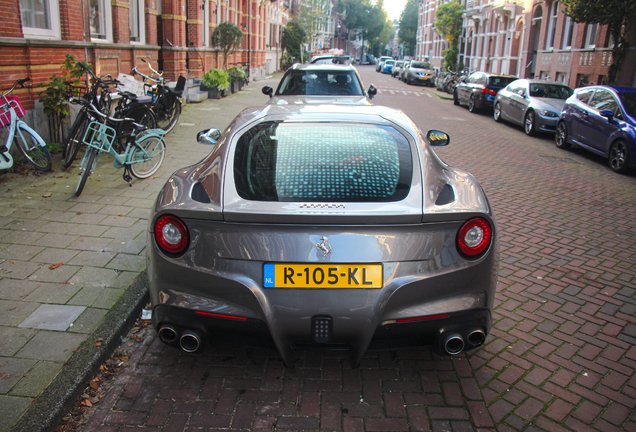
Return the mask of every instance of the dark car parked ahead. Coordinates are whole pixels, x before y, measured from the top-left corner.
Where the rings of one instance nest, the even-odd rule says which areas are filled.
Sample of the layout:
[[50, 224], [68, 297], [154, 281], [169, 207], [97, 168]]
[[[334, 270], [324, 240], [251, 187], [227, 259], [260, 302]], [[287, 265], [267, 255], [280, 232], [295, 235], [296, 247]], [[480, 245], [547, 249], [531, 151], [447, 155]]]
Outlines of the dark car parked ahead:
[[460, 82], [455, 89], [454, 94], [454, 105], [468, 105], [469, 112], [473, 112], [479, 109], [487, 108], [492, 109], [494, 100], [498, 91], [519, 78], [505, 75], [500, 75], [483, 72], [474, 72], [467, 77], [465, 81]]
[[608, 86], [592, 86], [576, 89], [574, 95], [567, 99], [560, 116], [555, 137], [556, 146], [563, 149], [569, 148], [572, 143], [607, 158], [610, 167], [614, 172], [625, 173], [630, 168], [636, 168], [636, 97], [636, 88]]

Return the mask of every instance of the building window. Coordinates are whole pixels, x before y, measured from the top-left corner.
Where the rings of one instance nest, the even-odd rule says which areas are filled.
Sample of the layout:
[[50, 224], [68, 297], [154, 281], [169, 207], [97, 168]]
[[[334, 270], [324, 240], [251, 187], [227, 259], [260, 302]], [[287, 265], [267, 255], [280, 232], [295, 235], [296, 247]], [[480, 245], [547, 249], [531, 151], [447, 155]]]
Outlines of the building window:
[[549, 19], [548, 34], [546, 40], [546, 49], [551, 49], [554, 47], [554, 43], [556, 31], [556, 27], [558, 14], [559, 2], [555, 1], [552, 6], [551, 10], [551, 14]]
[[130, 41], [132, 42], [145, 43], [145, 25], [144, 4], [144, 0], [130, 0], [129, 17], [130, 37]]
[[566, 84], [567, 74], [564, 72], [557, 72], [556, 75], [556, 79], [555, 81], [559, 83]]
[[570, 16], [566, 16], [563, 29], [563, 35], [562, 48], [571, 48], [573, 35], [574, 22]]
[[111, 5], [109, 0], [89, 0], [89, 5], [91, 38], [95, 40], [102, 40], [109, 41], [112, 39], [111, 16]]
[[596, 44], [596, 38], [597, 34], [598, 24], [588, 24], [586, 27], [586, 33], [584, 41], [584, 48], [594, 48]]
[[60, 39], [59, 0], [20, 0], [21, 17], [23, 33], [25, 37], [35, 38], [56, 39]]

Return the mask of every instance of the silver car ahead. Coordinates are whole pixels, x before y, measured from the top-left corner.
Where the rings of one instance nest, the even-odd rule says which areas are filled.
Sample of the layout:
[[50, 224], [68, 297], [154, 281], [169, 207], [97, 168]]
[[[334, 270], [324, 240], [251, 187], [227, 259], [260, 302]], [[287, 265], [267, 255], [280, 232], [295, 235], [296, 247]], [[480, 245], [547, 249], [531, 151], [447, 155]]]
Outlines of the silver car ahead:
[[295, 349], [349, 350], [354, 367], [368, 349], [391, 349], [433, 344], [444, 354], [456, 354], [482, 345], [491, 328], [498, 264], [497, 233], [492, 209], [481, 187], [471, 174], [444, 164], [433, 151], [433, 146], [449, 144], [449, 135], [432, 129], [425, 137], [403, 112], [388, 107], [347, 105], [272, 105], [245, 109], [222, 134], [215, 128], [199, 132], [198, 142], [215, 145], [203, 161], [175, 172], [159, 193], [149, 221], [147, 256], [153, 324], [161, 340], [189, 352], [202, 351], [205, 345], [226, 344], [277, 349], [285, 365], [294, 365]]
[[564, 84], [539, 80], [519, 79], [514, 81], [497, 93], [493, 106], [493, 116], [495, 121], [506, 120], [524, 126], [524, 130], [527, 135], [534, 135], [538, 132], [547, 132], [554, 133], [559, 116], [567, 98], [573, 94], [573, 90]]

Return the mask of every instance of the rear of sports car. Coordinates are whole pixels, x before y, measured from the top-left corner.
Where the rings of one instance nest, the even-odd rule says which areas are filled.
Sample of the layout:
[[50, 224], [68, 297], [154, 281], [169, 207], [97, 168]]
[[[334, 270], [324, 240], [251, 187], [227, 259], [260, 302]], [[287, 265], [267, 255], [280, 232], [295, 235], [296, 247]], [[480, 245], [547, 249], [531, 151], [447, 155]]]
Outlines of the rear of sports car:
[[444, 166], [406, 121], [391, 122], [379, 116], [355, 117], [348, 121], [329, 118], [273, 117], [236, 126], [222, 137], [212, 154], [201, 163], [175, 173], [162, 190], [150, 222], [148, 246], [148, 270], [153, 310], [153, 323], [162, 341], [189, 351], [200, 351], [207, 345], [226, 344], [277, 349], [286, 365], [293, 366], [295, 350], [321, 349], [349, 351], [356, 365], [367, 350], [433, 345], [443, 353], [454, 354], [482, 345], [490, 329], [498, 263], [495, 223], [487, 199], [472, 175]]

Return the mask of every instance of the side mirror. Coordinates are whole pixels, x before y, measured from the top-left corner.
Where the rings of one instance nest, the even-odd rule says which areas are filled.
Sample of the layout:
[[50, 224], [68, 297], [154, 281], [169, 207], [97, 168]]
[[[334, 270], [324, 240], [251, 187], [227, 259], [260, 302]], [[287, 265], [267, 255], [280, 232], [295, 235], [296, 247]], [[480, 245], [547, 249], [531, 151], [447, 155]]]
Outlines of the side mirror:
[[265, 86], [262, 88], [262, 92], [264, 95], [268, 95], [271, 99], [273, 96], [273, 88], [270, 86]]
[[213, 128], [209, 128], [211, 129], [207, 129], [200, 131], [197, 135], [197, 142], [201, 144], [212, 145], [216, 145], [217, 141], [221, 136], [220, 130]]
[[598, 113], [602, 116], [607, 118], [608, 122], [609, 123], [613, 122], [614, 114], [611, 110], [602, 110]]
[[428, 143], [432, 146], [447, 146], [450, 142], [450, 136], [446, 133], [442, 131], [436, 130], [429, 130], [426, 136]]
[[371, 84], [368, 90], [369, 99], [372, 99], [377, 93], [377, 88], [372, 84]]

